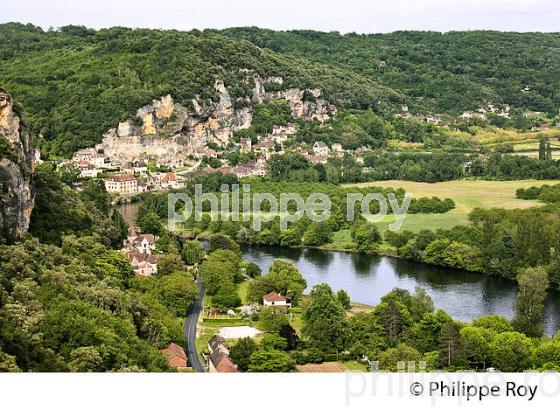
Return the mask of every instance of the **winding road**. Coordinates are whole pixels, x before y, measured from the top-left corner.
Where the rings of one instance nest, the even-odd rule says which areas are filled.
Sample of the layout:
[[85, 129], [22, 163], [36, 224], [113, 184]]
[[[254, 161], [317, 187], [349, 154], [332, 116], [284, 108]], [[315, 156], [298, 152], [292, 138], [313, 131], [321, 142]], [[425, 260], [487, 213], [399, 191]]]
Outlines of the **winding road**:
[[204, 296], [204, 289], [202, 288], [200, 278], [197, 281], [197, 286], [199, 290], [199, 296], [191, 307], [183, 328], [185, 336], [185, 342], [186, 344], [185, 349], [189, 363], [196, 372], [204, 372], [205, 368], [197, 352], [196, 345], [196, 336], [198, 317], [202, 310], [202, 304]]

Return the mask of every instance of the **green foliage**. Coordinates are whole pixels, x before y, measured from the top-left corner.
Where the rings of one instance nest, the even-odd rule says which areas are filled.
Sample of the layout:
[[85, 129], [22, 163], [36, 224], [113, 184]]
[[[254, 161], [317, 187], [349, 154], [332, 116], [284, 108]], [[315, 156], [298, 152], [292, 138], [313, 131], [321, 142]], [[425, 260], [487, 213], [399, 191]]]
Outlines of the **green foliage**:
[[523, 334], [516, 332], [504, 332], [495, 336], [491, 344], [493, 366], [499, 370], [505, 372], [516, 372], [524, 370], [530, 367], [533, 346], [531, 340]]
[[183, 265], [181, 257], [177, 253], [171, 252], [166, 254], [159, 257], [157, 263], [158, 268], [157, 273], [158, 276], [165, 276], [170, 274], [176, 271], [180, 271], [183, 269]]
[[543, 316], [544, 301], [547, 295], [547, 291], [549, 284], [547, 272], [541, 267], [528, 269], [518, 277], [519, 290], [516, 301], [516, 316], [513, 322], [514, 329], [522, 332], [531, 337], [537, 337], [542, 336], [543, 332], [542, 322]]
[[[26, 107], [28, 124], [35, 134], [42, 133], [49, 142], [52, 153], [67, 154], [81, 147], [93, 146], [109, 128], [116, 127], [119, 121], [132, 117], [139, 107], [168, 93], [180, 104], [189, 107], [192, 99], [199, 94], [201, 102], [217, 97], [213, 87], [216, 76], [222, 78], [234, 101], [240, 97], [250, 97], [252, 85], [246, 82], [247, 76], [239, 69], [249, 69], [261, 77], [282, 76], [285, 82], [282, 88], [321, 88], [330, 102], [344, 106], [372, 105], [376, 101], [398, 100], [395, 93], [362, 76], [341, 68], [331, 67], [261, 49], [247, 41], [231, 38], [212, 30], [201, 32], [197, 30], [188, 32], [140, 29], [135, 30], [118, 27], [96, 31], [89, 30], [86, 36], [74, 35], [65, 30], [43, 32], [40, 28], [11, 23], [0, 25], [0, 76], [17, 99]], [[286, 120], [289, 108], [284, 100], [256, 106], [257, 126], [267, 128], [272, 121]], [[163, 62], [174, 60], [173, 67]], [[267, 89], [272, 89], [273, 84], [266, 84]]]
[[277, 309], [273, 307], [265, 307], [260, 311], [259, 317], [260, 327], [265, 331], [274, 333], [278, 333], [282, 327], [288, 324], [288, 316]]
[[[378, 358], [380, 369], [394, 372], [400, 370], [404, 370], [405, 367], [402, 367], [402, 365], [406, 366], [409, 361], [419, 362], [423, 356], [417, 350], [405, 344], [401, 343], [393, 348], [388, 349], [381, 353]], [[399, 362], [401, 362], [401, 368], [399, 368]]]
[[[326, 33], [306, 30], [288, 31], [276, 31], [249, 27], [228, 29], [221, 32], [231, 37], [247, 39], [256, 45], [284, 55], [301, 57], [333, 67], [341, 67], [390, 87], [404, 95], [411, 111], [438, 112], [457, 115], [466, 110], [473, 110], [481, 106], [486, 100], [498, 103], [506, 102], [523, 109], [554, 112], [558, 101], [548, 92], [550, 85], [546, 80], [553, 77], [557, 71], [558, 51], [558, 38], [555, 34], [537, 33], [510, 33], [491, 31], [454, 32], [448, 33], [403, 31], [385, 34], [357, 35], [353, 33], [342, 35], [336, 32]], [[524, 78], [531, 78], [531, 91], [522, 92]], [[487, 73], [498, 71], [503, 74], [498, 78]], [[420, 99], [413, 99], [414, 95], [425, 97]], [[546, 43], [544, 51], [538, 47]], [[500, 55], [495, 54], [495, 50], [500, 50]]]
[[256, 264], [252, 262], [244, 261], [243, 260], [242, 265], [242, 266], [245, 270], [245, 274], [251, 278], [255, 278], [260, 276], [262, 272], [261, 268]]
[[214, 234], [209, 238], [209, 242], [210, 252], [213, 252], [220, 249], [225, 250], [229, 250], [235, 253], [240, 254], [240, 248], [238, 244], [233, 240], [227, 236], [222, 234]]
[[351, 305], [351, 302], [350, 297], [347, 292], [343, 289], [341, 289], [336, 293], [336, 297], [341, 306], [346, 310], [350, 309]]
[[346, 342], [346, 335], [348, 323], [345, 311], [328, 285], [323, 284], [314, 286], [310, 294], [303, 312], [303, 316], [305, 323], [301, 333], [308, 338], [310, 344], [324, 352], [332, 352], [338, 350], [342, 350]]
[[263, 296], [271, 292], [276, 292], [291, 298], [292, 304], [296, 305], [299, 301], [307, 284], [306, 280], [302, 276], [296, 266], [287, 260], [277, 259], [271, 264], [267, 275], [260, 276], [250, 282], [247, 296], [250, 301], [258, 303], [262, 303]]
[[189, 265], [194, 265], [202, 261], [205, 256], [205, 252], [200, 242], [195, 240], [191, 241], [187, 241], [183, 242], [182, 246], [181, 255], [183, 262]]
[[261, 339], [260, 344], [263, 350], [286, 350], [288, 345], [287, 340], [279, 335], [273, 334], [267, 334]]
[[220, 287], [216, 294], [212, 298], [212, 304], [218, 308], [224, 310], [235, 308], [241, 305], [241, 300], [237, 292], [236, 286], [232, 283], [223, 283]]
[[325, 223], [316, 222], [312, 222], [304, 233], [303, 240], [304, 245], [309, 246], [319, 246], [331, 242], [332, 236], [332, 229]]
[[32, 212], [29, 231], [43, 242], [61, 245], [63, 235], [71, 235], [82, 236], [97, 235], [103, 244], [116, 246], [122, 242], [122, 226], [115, 226], [106, 212], [108, 204], [98, 198], [89, 199], [88, 195], [75, 192], [64, 185], [54, 170], [52, 164], [46, 163], [37, 165], [34, 176], [34, 182], [36, 191], [35, 204]]
[[250, 359], [253, 353], [258, 350], [258, 346], [254, 340], [249, 337], [238, 339], [237, 343], [230, 348], [230, 357], [233, 362], [237, 365], [239, 371], [245, 372], [249, 369]]
[[215, 295], [222, 285], [231, 284], [236, 280], [240, 272], [240, 266], [241, 260], [238, 254], [231, 251], [221, 249], [211, 253], [208, 257], [202, 264], [199, 270], [203, 285], [209, 295]]
[[376, 245], [381, 241], [381, 236], [376, 226], [375, 225], [362, 220], [357, 220], [352, 227], [351, 235], [354, 243], [355, 243], [357, 248], [360, 252], [367, 253], [376, 252], [377, 248]]
[[273, 125], [277, 125], [286, 126], [292, 119], [292, 111], [287, 100], [272, 100], [267, 102], [257, 103], [254, 107], [254, 112], [252, 122], [252, 127], [257, 134], [261, 135], [268, 134], [272, 132]]
[[253, 353], [250, 358], [250, 363], [248, 368], [249, 372], [289, 372], [295, 370], [295, 362], [288, 354], [282, 351], [274, 350], [260, 350]]
[[149, 212], [149, 213], [142, 215], [139, 212], [136, 222], [138, 226], [143, 233], [149, 233], [160, 236], [164, 231], [164, 227], [159, 216], [153, 212]]

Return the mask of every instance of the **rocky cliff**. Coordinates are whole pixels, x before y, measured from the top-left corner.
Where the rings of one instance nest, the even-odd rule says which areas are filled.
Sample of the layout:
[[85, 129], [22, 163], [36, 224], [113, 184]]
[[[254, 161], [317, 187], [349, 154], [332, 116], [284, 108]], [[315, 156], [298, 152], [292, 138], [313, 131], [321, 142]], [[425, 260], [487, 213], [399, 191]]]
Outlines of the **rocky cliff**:
[[205, 147], [210, 143], [225, 147], [231, 140], [234, 132], [251, 127], [253, 113], [250, 104], [251, 100], [255, 103], [283, 98], [288, 101], [292, 110], [292, 116], [307, 121], [316, 119], [322, 122], [326, 121], [336, 112], [336, 108], [321, 97], [322, 91], [316, 89], [310, 90], [290, 89], [270, 92], [266, 90], [268, 84], [282, 85], [283, 81], [281, 77], [271, 77], [264, 80], [256, 76], [247, 78], [247, 82], [254, 82], [253, 94], [244, 98], [238, 109], [222, 80], [217, 79], [214, 85], [218, 98], [217, 102], [192, 100], [192, 106], [190, 110], [173, 101], [172, 97], [167, 95], [137, 110], [135, 119], [120, 123], [116, 129], [109, 130], [104, 136], [102, 143], [96, 146], [97, 150], [102, 150], [108, 157], [130, 162], [135, 158], [148, 156], [169, 165], [179, 165], [190, 154]]
[[32, 147], [30, 135], [19, 114], [14, 110], [12, 98], [5, 90], [0, 89], [0, 241], [2, 235], [20, 235], [28, 230], [31, 212], [34, 204], [34, 191], [31, 179], [34, 161], [34, 151]]

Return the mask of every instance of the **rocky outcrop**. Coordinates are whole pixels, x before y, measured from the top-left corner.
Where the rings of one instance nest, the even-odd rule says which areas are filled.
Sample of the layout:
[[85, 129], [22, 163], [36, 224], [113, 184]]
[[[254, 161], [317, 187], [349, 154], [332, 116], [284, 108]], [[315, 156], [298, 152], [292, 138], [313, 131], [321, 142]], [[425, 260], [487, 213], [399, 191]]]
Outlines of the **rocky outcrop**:
[[31, 179], [35, 157], [35, 153], [32, 147], [30, 135], [18, 114], [14, 111], [12, 97], [4, 90], [0, 88], [0, 228], [2, 232], [11, 234], [22, 235], [29, 227], [30, 218], [34, 203], [34, 191]]
[[261, 102], [276, 99], [284, 99], [288, 101], [292, 110], [292, 117], [299, 118], [305, 121], [318, 120], [322, 123], [331, 118], [336, 112], [336, 106], [329, 104], [326, 100], [322, 98], [322, 91], [318, 89], [313, 89], [303, 90], [295, 88], [278, 91], [266, 91], [266, 84], [283, 84], [282, 78], [278, 77], [270, 77], [264, 80], [255, 75], [254, 80], [255, 85], [252, 98], [256, 102]]
[[218, 97], [216, 102], [210, 101], [202, 102], [197, 99], [192, 99], [192, 109], [188, 109], [173, 101], [171, 96], [167, 95], [137, 110], [135, 120], [120, 123], [116, 129], [111, 129], [106, 133], [102, 142], [95, 147], [99, 150], [103, 150], [108, 157], [128, 162], [140, 157], [154, 157], [158, 162], [170, 165], [180, 165], [186, 157], [205, 148], [210, 143], [225, 147], [232, 140], [233, 132], [251, 127], [253, 114], [252, 108], [245, 103], [267, 101], [275, 99], [284, 99], [289, 102], [294, 118], [300, 118], [306, 121], [316, 119], [323, 122], [329, 119], [335, 112], [335, 108], [322, 98], [322, 90], [311, 90], [289, 89], [281, 91], [267, 91], [265, 87], [273, 85], [277, 88], [283, 84], [282, 77], [271, 77], [264, 80], [257, 76], [251, 78], [248, 71], [247, 81], [254, 81], [253, 95], [238, 99], [246, 104], [235, 104], [222, 80], [217, 79], [213, 85]]

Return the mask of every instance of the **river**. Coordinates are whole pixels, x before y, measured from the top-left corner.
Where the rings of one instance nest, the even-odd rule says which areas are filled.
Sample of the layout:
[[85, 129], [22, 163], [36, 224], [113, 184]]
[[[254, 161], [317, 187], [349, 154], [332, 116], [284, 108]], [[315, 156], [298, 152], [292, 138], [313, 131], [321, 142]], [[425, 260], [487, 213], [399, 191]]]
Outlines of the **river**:
[[[377, 304], [384, 295], [397, 287], [413, 291], [418, 286], [426, 290], [438, 309], [442, 309], [455, 319], [469, 321], [485, 315], [496, 313], [511, 319], [514, 314], [514, 303], [517, 291], [517, 284], [510, 280], [478, 273], [466, 272], [402, 260], [398, 258], [319, 250], [315, 249], [297, 249], [276, 247], [242, 246], [243, 259], [256, 263], [266, 273], [274, 258], [285, 258], [296, 264], [308, 283], [307, 292], [317, 283], [328, 283], [334, 291], [345, 289], [353, 301], [373, 305]], [[551, 291], [545, 303], [544, 324], [546, 334], [554, 335], [560, 326], [560, 292]], [[139, 203], [122, 205], [118, 208], [129, 223], [133, 220]]]

